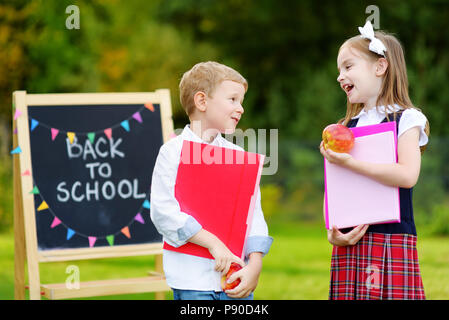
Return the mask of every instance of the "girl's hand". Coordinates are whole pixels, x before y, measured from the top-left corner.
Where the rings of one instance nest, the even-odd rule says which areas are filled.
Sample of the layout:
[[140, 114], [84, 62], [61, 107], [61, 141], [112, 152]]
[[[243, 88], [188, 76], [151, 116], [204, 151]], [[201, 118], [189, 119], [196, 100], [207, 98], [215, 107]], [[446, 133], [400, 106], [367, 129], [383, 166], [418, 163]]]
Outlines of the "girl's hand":
[[332, 229], [327, 231], [328, 235], [328, 241], [332, 244], [336, 246], [351, 246], [356, 244], [364, 235], [369, 226], [370, 225], [359, 225], [348, 233], [344, 234], [340, 232], [336, 226], [333, 226]]
[[323, 141], [321, 141], [320, 147], [320, 151], [323, 156], [331, 163], [343, 166], [348, 166], [349, 162], [353, 159], [351, 155], [347, 153], [338, 153], [333, 151], [329, 149], [325, 149]]

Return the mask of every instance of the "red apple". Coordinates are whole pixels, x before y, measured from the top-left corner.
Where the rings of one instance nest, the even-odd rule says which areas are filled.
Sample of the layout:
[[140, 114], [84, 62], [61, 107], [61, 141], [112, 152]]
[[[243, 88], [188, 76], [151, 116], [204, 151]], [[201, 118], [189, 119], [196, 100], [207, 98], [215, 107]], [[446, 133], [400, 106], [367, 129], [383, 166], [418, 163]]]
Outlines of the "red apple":
[[351, 130], [345, 126], [340, 124], [330, 124], [323, 130], [322, 137], [325, 149], [330, 149], [336, 152], [341, 153], [347, 153], [353, 148], [354, 144], [354, 136]]
[[223, 275], [221, 280], [221, 284], [223, 291], [229, 290], [234, 288], [239, 285], [241, 281], [239, 278], [233, 282], [231, 283], [227, 283], [227, 281], [232, 274], [243, 268], [238, 264], [234, 262], [232, 262], [230, 267], [226, 275]]

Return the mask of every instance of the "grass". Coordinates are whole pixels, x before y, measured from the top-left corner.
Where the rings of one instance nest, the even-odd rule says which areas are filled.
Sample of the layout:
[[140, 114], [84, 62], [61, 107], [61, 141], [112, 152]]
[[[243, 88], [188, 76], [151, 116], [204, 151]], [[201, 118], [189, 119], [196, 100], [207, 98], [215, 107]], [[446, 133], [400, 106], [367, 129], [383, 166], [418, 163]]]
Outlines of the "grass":
[[[270, 233], [274, 239], [270, 253], [265, 257], [263, 269], [255, 295], [256, 299], [288, 300], [293, 299], [318, 299], [325, 300], [328, 296], [329, 274], [331, 248], [326, 239], [325, 231], [322, 225], [316, 224], [282, 223], [269, 223]], [[45, 263], [40, 265], [40, 274], [42, 283], [64, 282], [68, 276], [65, 269], [70, 265], [75, 265], [79, 267], [81, 281], [127, 277], [138, 277], [146, 275], [148, 271], [153, 269], [154, 261], [152, 257], [132, 257], [127, 258], [64, 262], [58, 263]], [[428, 299], [449, 299], [449, 238], [424, 236], [418, 239], [418, 251], [425, 291]], [[0, 234], [0, 299], [14, 299], [14, 258], [13, 233]], [[99, 297], [93, 299], [154, 299], [154, 294], [141, 294]], [[172, 292], [167, 292], [166, 299], [173, 299]]]
[[[327, 299], [328, 295], [331, 251], [331, 247], [328, 243], [325, 231], [321, 225], [293, 224], [280, 223], [282, 224], [270, 224], [270, 232], [275, 239], [270, 252], [264, 259], [264, 266], [256, 293], [256, 299], [281, 299], [285, 300], [294, 299]], [[440, 300], [449, 300], [449, 237], [432, 237], [423, 232], [424, 236], [418, 238], [418, 252], [423, 283], [427, 299]]]
[[260, 277], [258, 287], [255, 293], [256, 299], [275, 299], [279, 300], [300, 299], [327, 299], [329, 279], [329, 272], [331, 252], [331, 246], [328, 244], [325, 233], [321, 226], [310, 226], [299, 224], [280, 224], [278, 225], [270, 225], [270, 233], [273, 237], [274, 241], [269, 253], [264, 259], [263, 270]]

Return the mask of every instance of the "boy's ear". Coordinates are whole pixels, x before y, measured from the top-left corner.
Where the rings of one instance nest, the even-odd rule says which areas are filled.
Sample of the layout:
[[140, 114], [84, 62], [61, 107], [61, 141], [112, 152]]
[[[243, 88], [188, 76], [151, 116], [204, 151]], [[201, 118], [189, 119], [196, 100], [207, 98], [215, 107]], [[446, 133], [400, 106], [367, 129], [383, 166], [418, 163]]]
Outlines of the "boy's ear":
[[377, 64], [376, 69], [376, 76], [383, 76], [385, 73], [388, 67], [388, 61], [384, 58], [379, 58], [377, 62], [375, 63]]
[[204, 92], [200, 91], [199, 91], [195, 93], [194, 98], [195, 107], [201, 111], [203, 111], [203, 113], [206, 109], [207, 101], [207, 96]]

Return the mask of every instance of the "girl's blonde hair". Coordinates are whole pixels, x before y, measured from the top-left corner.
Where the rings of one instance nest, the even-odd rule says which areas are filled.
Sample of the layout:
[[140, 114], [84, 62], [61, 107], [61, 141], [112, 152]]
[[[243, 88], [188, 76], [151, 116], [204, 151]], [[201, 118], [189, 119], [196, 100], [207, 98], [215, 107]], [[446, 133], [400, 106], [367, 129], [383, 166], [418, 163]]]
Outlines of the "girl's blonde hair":
[[195, 111], [194, 95], [199, 91], [204, 92], [207, 96], [212, 97], [217, 86], [223, 81], [228, 80], [237, 82], [243, 85], [246, 93], [248, 86], [247, 80], [237, 71], [225, 65], [212, 61], [196, 63], [191, 69], [184, 73], [179, 85], [180, 93], [180, 100], [181, 104], [189, 117]]
[[[413, 108], [420, 110], [414, 106], [409, 97], [407, 72], [403, 50], [401, 44], [395, 36], [386, 33], [382, 31], [376, 31], [375, 36], [384, 44], [387, 49], [385, 53], [385, 58], [388, 62], [388, 66], [383, 78], [381, 89], [376, 104], [376, 108], [381, 105], [385, 106], [386, 118], [390, 121], [389, 112], [393, 113], [393, 120], [396, 120], [396, 111], [393, 105], [396, 104], [400, 106], [404, 109]], [[383, 57], [369, 50], [370, 40], [362, 37], [359, 35], [346, 40], [340, 48], [339, 52], [344, 48], [353, 48], [360, 52], [371, 61], [374, 62]], [[345, 125], [355, 116], [359, 114], [364, 107], [364, 103], [350, 103], [349, 98], [347, 101], [347, 109], [345, 117], [338, 122]], [[429, 137], [430, 133], [429, 122], [426, 122], [425, 132]], [[425, 151], [425, 146], [422, 146], [421, 152]]]

